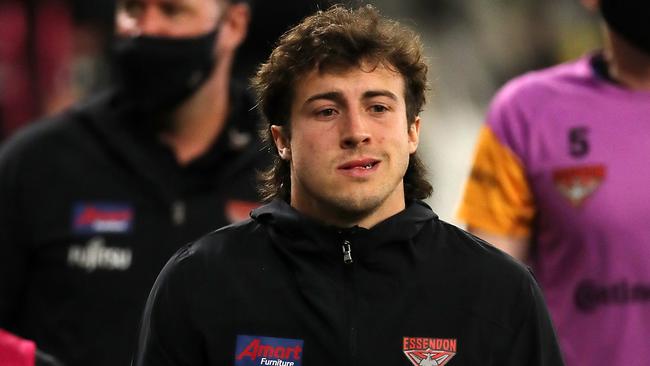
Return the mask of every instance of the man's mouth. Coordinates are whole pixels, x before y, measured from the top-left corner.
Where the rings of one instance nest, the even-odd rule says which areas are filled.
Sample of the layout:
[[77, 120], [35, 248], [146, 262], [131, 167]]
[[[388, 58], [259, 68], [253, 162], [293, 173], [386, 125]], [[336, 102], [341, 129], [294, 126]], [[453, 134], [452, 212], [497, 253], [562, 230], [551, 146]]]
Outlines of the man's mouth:
[[363, 170], [371, 170], [381, 162], [375, 159], [366, 159], [361, 159], [349, 161], [345, 163], [338, 166], [338, 169], [345, 170], [352, 170], [356, 169]]

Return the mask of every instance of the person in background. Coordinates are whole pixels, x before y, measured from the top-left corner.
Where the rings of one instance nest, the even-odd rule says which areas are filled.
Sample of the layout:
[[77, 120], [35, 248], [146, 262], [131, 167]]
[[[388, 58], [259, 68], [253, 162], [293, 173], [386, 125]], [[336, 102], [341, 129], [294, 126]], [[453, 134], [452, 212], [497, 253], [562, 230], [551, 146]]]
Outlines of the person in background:
[[563, 365], [548, 314], [535, 281], [525, 267], [484, 242], [439, 219], [422, 200], [433, 191], [417, 154], [421, 123], [419, 115], [426, 99], [427, 69], [418, 35], [395, 21], [381, 16], [371, 5], [353, 9], [337, 6], [310, 16], [283, 35], [267, 62], [262, 65], [254, 80], [260, 108], [268, 125], [265, 132], [275, 160], [264, 172], [260, 188], [268, 204], [253, 211], [252, 219], [220, 229], [179, 250], [159, 275], [146, 305], [135, 366], [159, 365], [422, 365]]
[[35, 343], [29, 340], [18, 337], [0, 328], [0, 365], [9, 366], [62, 366], [59, 362], [49, 355], [37, 349]]
[[532, 265], [550, 309], [567, 365], [574, 366], [596, 364], [638, 366], [650, 364], [650, 259], [650, 190], [646, 187], [650, 181], [650, 143], [650, 23], [646, 22], [650, 7], [648, 2], [632, 0], [583, 0], [589, 7], [599, 10], [604, 20], [605, 47], [580, 59], [519, 77], [508, 83], [494, 98], [478, 141], [474, 163], [459, 211], [460, 218], [466, 222], [469, 230], [515, 257]]
[[213, 229], [245, 218], [259, 200], [255, 187], [256, 170], [266, 157], [257, 138], [259, 118], [243, 85], [232, 83], [230, 73], [236, 50], [246, 35], [249, 21], [249, 6], [236, 0], [120, 0], [116, 7], [115, 67], [119, 79], [107, 91], [51, 119], [30, 125], [4, 143], [0, 156], [0, 326], [20, 336], [35, 341], [39, 348], [60, 360], [66, 366], [96, 365], [117, 366], [130, 364], [138, 323], [150, 288], [163, 265], [181, 245]]

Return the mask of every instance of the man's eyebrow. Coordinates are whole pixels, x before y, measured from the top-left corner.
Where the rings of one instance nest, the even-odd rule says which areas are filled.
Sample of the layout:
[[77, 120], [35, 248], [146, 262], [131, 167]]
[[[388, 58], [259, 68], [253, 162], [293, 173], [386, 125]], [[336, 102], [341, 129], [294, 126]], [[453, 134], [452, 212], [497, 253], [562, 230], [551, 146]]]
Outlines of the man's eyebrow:
[[304, 104], [307, 104], [317, 100], [325, 99], [326, 100], [330, 100], [336, 102], [342, 102], [344, 99], [342, 93], [341, 93], [337, 91], [332, 91], [328, 92], [320, 93], [310, 96], [312, 97], [307, 98], [307, 99]]
[[396, 101], [398, 100], [398, 96], [392, 92], [388, 90], [370, 90], [363, 93], [363, 99], [369, 99], [374, 97], [383, 96], [387, 97]]
[[[336, 102], [342, 103], [344, 100], [342, 93], [337, 91], [331, 91], [313, 95], [306, 100], [304, 104], [307, 104], [316, 100], [324, 99], [329, 100]], [[396, 101], [398, 100], [398, 96], [391, 91], [387, 90], [379, 89], [381, 90], [370, 90], [363, 93], [362, 98], [365, 99], [369, 99], [375, 97], [382, 96], [387, 97]]]

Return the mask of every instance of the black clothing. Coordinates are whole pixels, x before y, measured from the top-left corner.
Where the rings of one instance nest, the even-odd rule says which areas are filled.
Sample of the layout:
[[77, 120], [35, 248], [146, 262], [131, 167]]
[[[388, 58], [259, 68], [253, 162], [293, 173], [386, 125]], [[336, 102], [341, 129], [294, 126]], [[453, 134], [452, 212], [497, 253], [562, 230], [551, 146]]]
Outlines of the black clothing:
[[[549, 317], [538, 286], [527, 269], [487, 243], [441, 220], [422, 201], [411, 202], [405, 210], [369, 229], [358, 228], [340, 229], [322, 226], [299, 213], [281, 200], [252, 211], [252, 220], [223, 228], [180, 250], [163, 269], [154, 286], [146, 307], [135, 365], [291, 365], [403, 365], [416, 364], [434, 354], [441, 366], [448, 362], [450, 366], [471, 365], [530, 366], [563, 364]], [[344, 262], [348, 248], [352, 263]]]
[[53, 119], [33, 124], [6, 143], [0, 153], [0, 307], [0, 326], [36, 342], [39, 348], [60, 360], [67, 366], [116, 366], [129, 365], [136, 342], [138, 325], [148, 293], [158, 274], [171, 255], [183, 245], [216, 228], [248, 217], [249, 210], [258, 205], [255, 181], [256, 169], [265, 164], [257, 136], [258, 120], [248, 96], [234, 88], [231, 94], [232, 103], [227, 124], [211, 150], [186, 166], [178, 165], [171, 150], [157, 141], [155, 135], [145, 128], [147, 122], [134, 117], [125, 100], [115, 93], [109, 93]]

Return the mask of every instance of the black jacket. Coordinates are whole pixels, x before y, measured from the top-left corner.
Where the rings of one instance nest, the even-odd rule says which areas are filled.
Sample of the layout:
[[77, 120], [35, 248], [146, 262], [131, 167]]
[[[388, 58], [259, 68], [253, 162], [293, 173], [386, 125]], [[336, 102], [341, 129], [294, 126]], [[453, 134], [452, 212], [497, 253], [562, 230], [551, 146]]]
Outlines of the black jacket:
[[[221, 229], [182, 249], [172, 258], [158, 278], [147, 303], [136, 361], [136, 366], [155, 365], [281, 365], [420, 365], [466, 365], [532, 366], [563, 365], [549, 317], [537, 284], [527, 269], [487, 243], [441, 220], [422, 201], [411, 202], [404, 211], [367, 230], [362, 228], [340, 229], [321, 226], [300, 214], [283, 201], [275, 201], [254, 211], [251, 220]], [[345, 263], [346, 250], [352, 260]]]
[[128, 366], [137, 337], [137, 330], [147, 296], [158, 274], [171, 255], [183, 245], [219, 227], [247, 217], [252, 205], [256, 207], [255, 174], [263, 160], [257, 136], [257, 116], [251, 110], [252, 104], [243, 93], [234, 90], [232, 94], [233, 105], [225, 130], [209, 152], [184, 167], [178, 166], [171, 151], [156, 141], [155, 135], [143, 127], [146, 121], [137, 118], [118, 95], [109, 93], [68, 111], [63, 115], [32, 125], [7, 142], [0, 153], [0, 326], [36, 342], [39, 348], [61, 360], [67, 366]]

